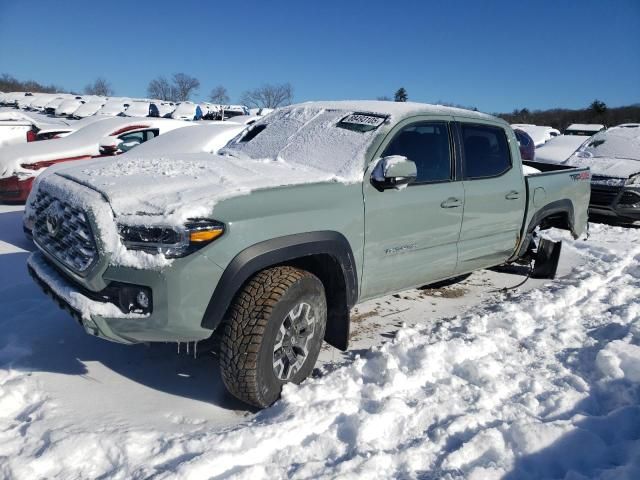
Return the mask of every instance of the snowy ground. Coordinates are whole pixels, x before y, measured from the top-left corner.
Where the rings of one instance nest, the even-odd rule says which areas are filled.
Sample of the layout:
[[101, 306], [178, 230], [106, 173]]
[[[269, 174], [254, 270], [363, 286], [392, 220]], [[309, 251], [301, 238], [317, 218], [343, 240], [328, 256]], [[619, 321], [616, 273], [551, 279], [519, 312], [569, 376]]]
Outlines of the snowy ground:
[[461, 284], [437, 290], [415, 290], [359, 305], [354, 313], [353, 350], [347, 355], [326, 347], [314, 379], [286, 389], [282, 401], [260, 413], [249, 411], [223, 391], [215, 357], [177, 355], [175, 345], [125, 347], [90, 337], [41, 293], [26, 275], [25, 259], [32, 246], [21, 235], [21, 208], [0, 206], [0, 478], [284, 478], [539, 478], [640, 478], [640, 230], [593, 225], [591, 239], [564, 242], [561, 277], [553, 282], [530, 281], [518, 290], [505, 294], [496, 290], [519, 283], [522, 277], [506, 271], [480, 271]]

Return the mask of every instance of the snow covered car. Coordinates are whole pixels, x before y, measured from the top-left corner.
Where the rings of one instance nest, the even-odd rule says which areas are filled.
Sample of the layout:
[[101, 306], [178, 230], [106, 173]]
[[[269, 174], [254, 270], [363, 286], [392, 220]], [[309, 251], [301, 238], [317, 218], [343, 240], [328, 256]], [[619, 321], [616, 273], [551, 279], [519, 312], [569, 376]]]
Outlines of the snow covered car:
[[[195, 342], [217, 338], [222, 378], [229, 391], [246, 402], [262, 408], [276, 401], [285, 382], [301, 383], [312, 371], [323, 341], [343, 350], [349, 346], [350, 308], [359, 302], [529, 256], [538, 228], [561, 227], [578, 237], [586, 228], [590, 172], [585, 168], [545, 165], [544, 172], [525, 176], [513, 130], [502, 120], [479, 112], [408, 102], [312, 102], [282, 108], [261, 119], [227, 144], [218, 155], [203, 153], [138, 156], [134, 152], [114, 159], [88, 161], [81, 166], [58, 165], [38, 179], [26, 207], [25, 224], [39, 250], [28, 258], [29, 271], [39, 285], [82, 324], [87, 333], [121, 343], [156, 342]], [[540, 243], [538, 260], [549, 252]]]
[[198, 105], [192, 102], [181, 102], [171, 114], [171, 118], [181, 120], [198, 120], [202, 119], [203, 115], [202, 108]]
[[589, 208], [590, 214], [605, 217], [617, 222], [625, 224], [640, 224], [640, 123], [619, 125], [600, 132], [593, 136], [585, 143], [564, 163], [568, 165], [581, 167], [587, 166], [592, 170], [591, 191], [591, 196]]
[[58, 107], [64, 102], [70, 98], [67, 95], [63, 96], [59, 95], [49, 101], [43, 108], [43, 112], [49, 115], [54, 115]]
[[42, 94], [37, 96], [35, 100], [30, 103], [29, 108], [31, 110], [40, 112], [44, 111], [46, 105], [52, 100], [59, 95], [53, 94]]
[[34, 179], [48, 167], [61, 162], [75, 162], [105, 155], [112, 155], [126, 151], [137, 145], [169, 131], [186, 126], [184, 122], [175, 121], [167, 119], [146, 119], [117, 117], [96, 121], [60, 139], [10, 146], [0, 149], [0, 202], [25, 202], [30, 191]]
[[107, 116], [118, 116], [128, 108], [133, 101], [129, 99], [111, 99], [105, 103], [105, 105], [96, 112], [96, 115]]
[[558, 130], [548, 126], [541, 126], [529, 124], [511, 124], [512, 128], [521, 130], [527, 133], [533, 140], [536, 148], [542, 145], [549, 140], [554, 137], [560, 135], [560, 133]]
[[131, 117], [160, 117], [159, 111], [157, 106], [155, 103], [147, 101], [134, 101], [130, 103], [128, 108], [120, 113], [120, 116]]
[[564, 130], [564, 135], [591, 136], [607, 128], [601, 124], [572, 124]]
[[244, 130], [246, 126], [229, 122], [212, 122], [208, 123], [189, 124], [191, 128], [175, 130], [167, 133], [141, 145], [132, 152], [125, 154], [129, 157], [134, 156], [138, 158], [157, 158], [167, 154], [215, 153]]
[[57, 122], [53, 119], [49, 122], [43, 122], [37, 119], [36, 116], [28, 113], [11, 111], [9, 112], [0, 112], [0, 147], [5, 147], [10, 145], [21, 144], [41, 140], [40, 133], [50, 129], [66, 131], [72, 128], [68, 125], [59, 121]]
[[72, 116], [74, 118], [79, 119], [87, 117], [94, 115], [105, 105], [107, 100], [105, 99], [103, 100], [91, 100], [78, 107], [73, 113]]
[[590, 138], [589, 136], [567, 135], [561, 135], [552, 138], [544, 144], [536, 149], [536, 157], [537, 161], [549, 163], [562, 163], [570, 157]]
[[68, 99], [62, 102], [55, 110], [55, 116], [60, 117], [72, 117], [74, 112], [80, 107], [86, 103], [83, 99], [74, 98], [72, 99]]
[[157, 106], [159, 114], [160, 117], [165, 118], [171, 118], [171, 114], [175, 111], [176, 107], [176, 104], [172, 102], [155, 102]]

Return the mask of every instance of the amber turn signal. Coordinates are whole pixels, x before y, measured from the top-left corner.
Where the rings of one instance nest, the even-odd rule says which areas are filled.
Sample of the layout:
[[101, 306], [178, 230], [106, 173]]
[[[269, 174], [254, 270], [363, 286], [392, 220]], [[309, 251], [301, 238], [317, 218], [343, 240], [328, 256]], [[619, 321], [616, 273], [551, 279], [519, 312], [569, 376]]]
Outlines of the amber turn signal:
[[220, 228], [215, 229], [194, 231], [189, 234], [191, 243], [200, 243], [209, 242], [217, 238], [223, 234], [224, 230]]

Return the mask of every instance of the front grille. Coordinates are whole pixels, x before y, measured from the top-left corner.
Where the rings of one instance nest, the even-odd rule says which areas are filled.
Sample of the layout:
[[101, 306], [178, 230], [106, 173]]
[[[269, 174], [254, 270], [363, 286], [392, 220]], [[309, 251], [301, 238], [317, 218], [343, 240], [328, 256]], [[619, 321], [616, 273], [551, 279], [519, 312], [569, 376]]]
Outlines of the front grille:
[[33, 236], [38, 245], [71, 270], [82, 275], [94, 264], [98, 257], [96, 244], [91, 229], [90, 224], [84, 211], [56, 198], [45, 192], [38, 192], [34, 205], [34, 219]]
[[640, 193], [631, 191], [625, 191], [620, 198], [619, 203], [621, 205], [633, 205], [640, 204]]
[[592, 183], [591, 190], [590, 204], [598, 206], [611, 206], [617, 197], [620, 192], [621, 187], [594, 185]]

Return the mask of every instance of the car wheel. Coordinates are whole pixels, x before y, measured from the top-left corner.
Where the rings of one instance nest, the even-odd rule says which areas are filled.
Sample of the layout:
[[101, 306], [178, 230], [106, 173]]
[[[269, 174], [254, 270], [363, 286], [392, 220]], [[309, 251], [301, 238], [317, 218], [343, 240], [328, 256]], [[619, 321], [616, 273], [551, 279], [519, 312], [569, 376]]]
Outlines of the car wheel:
[[327, 309], [323, 283], [313, 274], [293, 267], [283, 266], [267, 269], [255, 275], [237, 295], [221, 326], [220, 362], [222, 377], [226, 387], [233, 395], [245, 402], [258, 407], [267, 407], [279, 398], [283, 385], [288, 382], [299, 383], [309, 376], [317, 360], [325, 333]]

